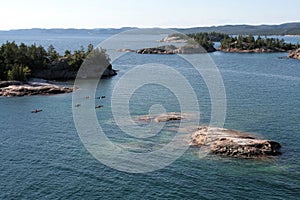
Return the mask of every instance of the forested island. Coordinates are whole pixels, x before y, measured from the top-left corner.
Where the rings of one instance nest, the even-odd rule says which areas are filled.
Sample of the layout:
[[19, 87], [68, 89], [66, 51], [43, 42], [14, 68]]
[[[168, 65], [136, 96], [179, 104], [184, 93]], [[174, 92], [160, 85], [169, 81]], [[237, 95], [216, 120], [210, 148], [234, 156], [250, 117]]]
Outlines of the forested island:
[[217, 51], [216, 50], [214, 46], [214, 41], [219, 41], [228, 35], [220, 33], [213, 32], [211, 33], [199, 33], [184, 35], [186, 34], [176, 33], [172, 34], [160, 40], [159, 41], [159, 42], [170, 43], [185, 43], [185, 44], [181, 46], [177, 46], [173, 45], [174, 44], [150, 48], [145, 48], [136, 50], [126, 49], [122, 49], [119, 51], [130, 52], [135, 52], [139, 54], [189, 54], [204, 53]]
[[[12, 80], [25, 81], [32, 77], [40, 78], [50, 80], [70, 80], [75, 79], [78, 70], [84, 61], [88, 58], [94, 57], [93, 62], [97, 59], [96, 64], [102, 66], [106, 69], [102, 75], [105, 76], [111, 76], [116, 75], [116, 71], [112, 69], [109, 57], [104, 49], [94, 48], [93, 45], [89, 44], [86, 51], [83, 47], [73, 52], [66, 50], [64, 55], [60, 55], [51, 44], [46, 50], [43, 46], [34, 44], [28, 45], [22, 43], [18, 45], [14, 42], [6, 42], [0, 46], [0, 81]], [[246, 53], [255, 52], [259, 53], [264, 52], [291, 52], [289, 57], [294, 58], [299, 58], [299, 52], [300, 44], [295, 44], [287, 43], [282, 39], [248, 35], [231, 36], [223, 33], [212, 32], [210, 33], [195, 33], [186, 35], [178, 33], [172, 34], [161, 40], [161, 42], [183, 42], [187, 44], [181, 46], [167, 45], [159, 47], [134, 50], [136, 53], [147, 54], [173, 54], [177, 53], [182, 54], [198, 53], [213, 52], [217, 50], [214, 46], [214, 42], [220, 42], [220, 46], [218, 50], [226, 52], [237, 52]]]
[[75, 79], [78, 70], [83, 62], [88, 58], [94, 57], [98, 60], [97, 64], [101, 65], [107, 69], [103, 75], [106, 76], [111, 76], [116, 74], [116, 71], [112, 69], [109, 57], [104, 49], [94, 48], [93, 45], [89, 44], [86, 51], [82, 46], [80, 49], [73, 52], [66, 50], [64, 55], [60, 55], [55, 49], [53, 45], [50, 45], [47, 50], [41, 45], [38, 46], [34, 44], [28, 45], [22, 43], [18, 45], [14, 42], [5, 42], [0, 48], [0, 81], [13, 80], [26, 81], [31, 77], [40, 78], [50, 80], [70, 80]]
[[[243, 35], [233, 36], [221, 33], [213, 32], [209, 33], [197, 33], [185, 35], [180, 33], [172, 34], [161, 40], [159, 42], [181, 43], [183, 42], [187, 44], [177, 49], [192, 48], [197, 49], [200, 45], [207, 52], [213, 52], [217, 50], [227, 52], [250, 53], [260, 53], [267, 52], [265, 53], [276, 52], [285, 52], [294, 51], [300, 47], [300, 44], [295, 44], [287, 43], [282, 39], [267, 37], [268, 36], [263, 37], [259, 36], [255, 37], [252, 35]], [[220, 47], [216, 50], [214, 46], [214, 42], [220, 42]], [[185, 53], [182, 51], [177, 51], [173, 51], [173, 53]], [[291, 55], [288, 57], [296, 57]], [[194, 52], [197, 53], [202, 53], [200, 52]], [[193, 52], [192, 50], [189, 52]]]
[[219, 48], [220, 51], [229, 52], [238, 52], [242, 53], [257, 52], [255, 53], [264, 52], [285, 52], [289, 51], [294, 50], [300, 47], [300, 45], [298, 44], [285, 43], [284, 39], [272, 38], [258, 36], [256, 39], [253, 35], [249, 35], [243, 36], [244, 35], [240, 35], [238, 36], [228, 36], [221, 40], [221, 44]]

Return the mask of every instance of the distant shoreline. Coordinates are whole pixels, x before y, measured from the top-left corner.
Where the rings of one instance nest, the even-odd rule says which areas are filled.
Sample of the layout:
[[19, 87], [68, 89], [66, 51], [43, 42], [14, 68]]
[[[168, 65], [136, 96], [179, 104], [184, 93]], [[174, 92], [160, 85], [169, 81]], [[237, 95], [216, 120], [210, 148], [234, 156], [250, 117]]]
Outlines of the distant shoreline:
[[[234, 35], [242, 34], [265, 35], [295, 35], [300, 36], [300, 22], [293, 22], [289, 23], [284, 23], [273, 25], [268, 25], [264, 24], [260, 25], [248, 25], [244, 24], [230, 25], [231, 24], [224, 25], [195, 27], [181, 28], [172, 27], [174, 28], [168, 28], [162, 27], [162, 29], [170, 29], [186, 34], [192, 33], [207, 32], [216, 32]], [[86, 28], [40, 28], [22, 29], [0, 30], [0, 32], [4, 32], [19, 33], [23, 32], [29, 33], [29, 32], [37, 34], [60, 34], [64, 33], [79, 34], [83, 34], [96, 35], [100, 33], [109, 33], [116, 34], [125, 31], [133, 29], [138, 29], [138, 27], [123, 27], [119, 28], [94, 28], [90, 29]]]

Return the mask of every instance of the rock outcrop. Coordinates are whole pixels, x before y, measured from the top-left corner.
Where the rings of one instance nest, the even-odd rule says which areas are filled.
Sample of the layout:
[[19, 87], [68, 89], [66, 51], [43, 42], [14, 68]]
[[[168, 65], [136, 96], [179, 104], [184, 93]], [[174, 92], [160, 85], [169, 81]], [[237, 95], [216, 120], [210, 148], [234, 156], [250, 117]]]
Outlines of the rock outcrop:
[[177, 121], [178, 120], [187, 119], [191, 117], [187, 114], [176, 112], [169, 112], [171, 113], [160, 114], [152, 116], [148, 115], [141, 116], [137, 117], [137, 120], [140, 121], [148, 122], [153, 121], [158, 123], [159, 122]]
[[56, 85], [45, 83], [32, 82], [24, 83], [17, 81], [6, 81], [0, 83], [0, 96], [4, 96], [8, 97], [15, 96], [38, 95], [46, 95], [55, 94], [68, 93], [72, 92], [72, 88], [65, 87], [61, 87]]
[[173, 35], [169, 36], [168, 36], [160, 40], [159, 41], [159, 42], [172, 43], [185, 43], [189, 40], [187, 39], [191, 39], [187, 36], [185, 35], [175, 36], [171, 36]]
[[131, 49], [125, 48], [123, 49], [119, 49], [118, 52], [134, 52], [136, 51]]
[[196, 44], [191, 45], [187, 44], [187, 45], [177, 47], [177, 46], [172, 45], [168, 45], [152, 48], [146, 48], [137, 50], [136, 53], [141, 54], [195, 54], [202, 53], [213, 52], [217, 50], [214, 48], [205, 49], [199, 45], [194, 45]]
[[[188, 134], [189, 140], [191, 146], [199, 147], [208, 153], [224, 156], [240, 158], [262, 158], [276, 156], [281, 154], [280, 150], [281, 146], [278, 142], [270, 140], [265, 139], [256, 135], [223, 128], [204, 126], [197, 127], [193, 126], [189, 126], [180, 128], [173, 131], [179, 131]], [[195, 113], [189, 113], [172, 112], [168, 113], [153, 115], [146, 115], [138, 116], [134, 118], [136, 122], [145, 123], [150, 123], [152, 122], [157, 123], [175, 121], [182, 121], [189, 122], [189, 120], [195, 120]]]
[[278, 48], [273, 50], [272, 49], [264, 48], [247, 49], [231, 48], [225, 48], [219, 47], [218, 51], [219, 50], [220, 51], [234, 53], [264, 53], [281, 52], [286, 52], [286, 50]]
[[210, 47], [206, 49], [205, 50], [202, 46], [198, 45], [185, 45], [180, 47], [179, 47], [175, 50], [174, 51], [175, 53], [182, 54], [191, 54], [204, 53], [213, 52], [217, 50], [213, 47]]
[[198, 129], [191, 137], [191, 145], [201, 147], [205, 147], [211, 153], [219, 155], [226, 156], [242, 158], [254, 158], [280, 155], [280, 151], [281, 145], [274, 141], [262, 139], [254, 135], [226, 129], [222, 128], [211, 127], [203, 126]]
[[136, 53], [141, 54], [173, 54], [177, 53], [175, 51], [179, 48], [173, 45], [164, 45], [166, 46], [162, 46], [153, 48], [146, 48], [137, 50]]
[[289, 52], [288, 57], [290, 58], [299, 59], [300, 61], [300, 48], [297, 49]]

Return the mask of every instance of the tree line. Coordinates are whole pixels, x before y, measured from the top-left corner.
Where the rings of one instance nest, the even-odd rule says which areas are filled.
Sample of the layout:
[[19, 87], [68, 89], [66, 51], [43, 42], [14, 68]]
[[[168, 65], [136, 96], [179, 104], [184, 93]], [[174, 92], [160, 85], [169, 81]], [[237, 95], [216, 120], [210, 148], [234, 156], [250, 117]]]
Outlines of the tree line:
[[300, 45], [299, 44], [295, 44], [287, 43], [284, 39], [272, 38], [267, 37], [267, 36], [263, 37], [259, 36], [256, 38], [252, 35], [245, 35], [231, 36], [227, 35], [221, 42], [221, 48], [224, 49], [236, 48], [242, 50], [251, 50], [259, 48], [263, 48], [268, 49], [272, 51], [286, 51], [295, 49], [300, 47]]
[[201, 32], [199, 33], [195, 33], [186, 35], [190, 38], [191, 38], [205, 49], [207, 50], [212, 49], [214, 49], [214, 42], [218, 42], [222, 40], [226, 37], [229, 35], [227, 35], [222, 33], [212, 32], [209, 33], [205, 32]]
[[272, 38], [266, 36], [264, 37], [260, 36], [254, 37], [254, 35], [244, 35], [232, 36], [227, 34], [215, 32], [199, 32], [201, 33], [186, 34], [188, 35], [180, 34], [181, 33], [170, 35], [180, 37], [189, 41], [195, 41], [200, 45], [207, 50], [214, 47], [214, 42], [221, 42], [220, 49], [226, 49], [235, 48], [241, 50], [253, 50], [258, 48], [262, 48], [270, 50], [275, 52], [278, 51], [287, 51], [296, 49], [300, 47], [300, 44], [295, 44], [287, 43], [284, 39]]
[[197, 33], [193, 33], [185, 35], [186, 34], [176, 33], [172, 34], [168, 37], [178, 37], [178, 38], [186, 40], [188, 44], [194, 44], [195, 42], [204, 48], [205, 50], [214, 49], [214, 42], [219, 42], [225, 38], [226, 37], [228, 37], [228, 35], [226, 34], [215, 32], [201, 32]]
[[98, 63], [108, 66], [110, 60], [104, 49], [94, 48], [93, 45], [89, 44], [86, 51], [81, 45], [81, 48], [72, 52], [69, 50], [65, 51], [64, 55], [60, 55], [55, 49], [53, 45], [50, 45], [46, 50], [43, 46], [34, 44], [30, 45], [27, 45], [23, 43], [19, 44], [19, 45], [14, 42], [8, 42], [8, 41], [0, 46], [0, 81], [7, 80], [15, 80], [26, 81], [30, 77], [33, 72], [45, 69], [48, 69], [62, 62], [66, 63], [67, 68], [70, 70], [78, 70], [79, 68], [86, 58], [95, 57], [101, 61]]

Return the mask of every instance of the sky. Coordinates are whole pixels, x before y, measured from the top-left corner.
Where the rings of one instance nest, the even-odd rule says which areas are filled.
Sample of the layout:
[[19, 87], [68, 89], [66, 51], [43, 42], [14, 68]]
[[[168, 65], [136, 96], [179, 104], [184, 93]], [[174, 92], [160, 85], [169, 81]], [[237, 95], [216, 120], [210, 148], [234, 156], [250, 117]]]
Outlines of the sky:
[[1, 11], [0, 12], [0, 30], [22, 29], [33, 28], [109, 28], [132, 27], [147, 28], [145, 27], [180, 28], [233, 24], [250, 24], [254, 25], [265, 24], [279, 24], [289, 22], [300, 22], [300, 16], [299, 12], [300, 4], [300, 0], [197, 0], [98, 0], [0, 0]]

